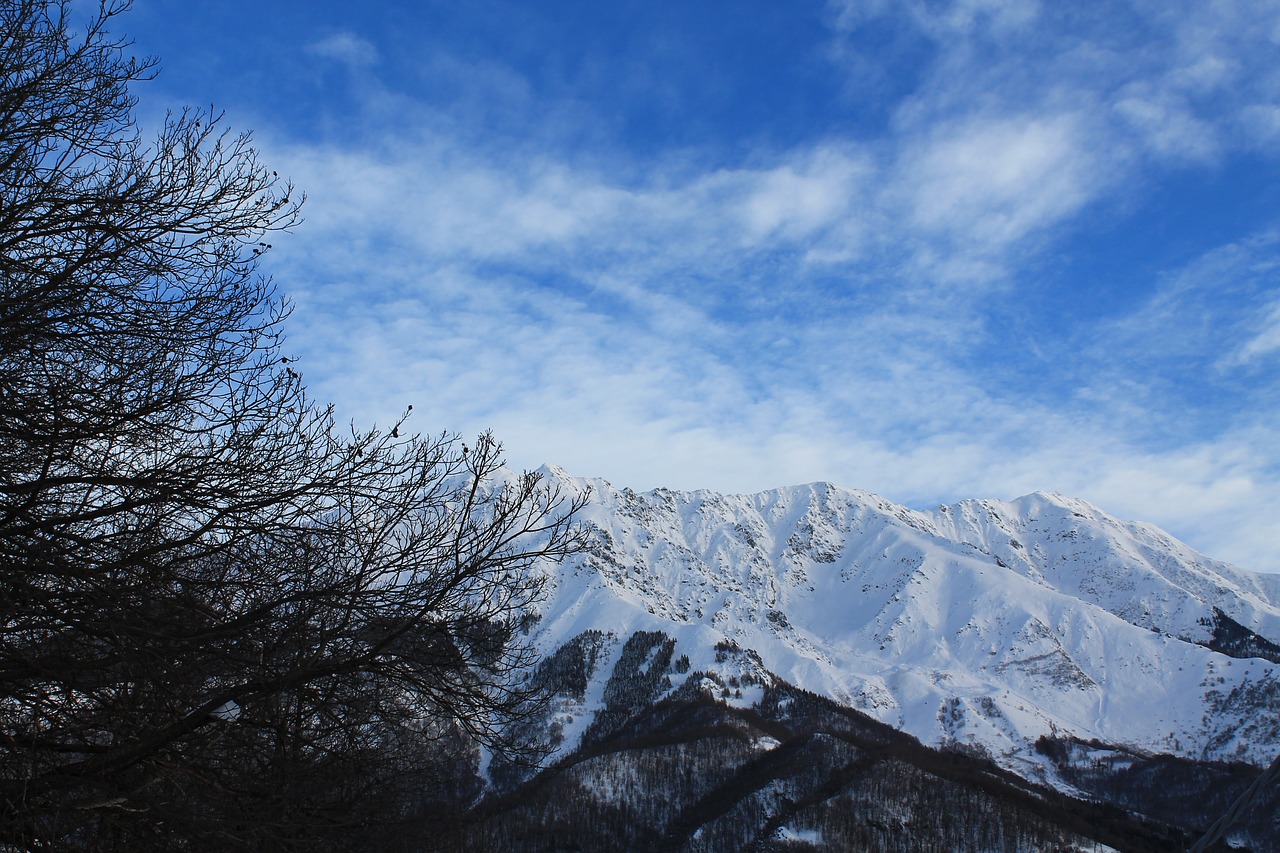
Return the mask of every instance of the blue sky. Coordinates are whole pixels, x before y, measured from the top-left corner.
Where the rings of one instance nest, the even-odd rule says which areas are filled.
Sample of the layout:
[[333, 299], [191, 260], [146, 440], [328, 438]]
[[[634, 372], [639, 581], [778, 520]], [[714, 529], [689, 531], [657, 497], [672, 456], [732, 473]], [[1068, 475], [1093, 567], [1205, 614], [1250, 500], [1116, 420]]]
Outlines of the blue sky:
[[412, 403], [419, 431], [494, 429], [519, 467], [549, 463], [622, 485], [747, 491], [823, 479], [916, 506], [1049, 489], [1088, 499], [1117, 515], [1155, 522], [1206, 553], [1260, 571], [1280, 570], [1280, 2], [1150, 1], [1055, 3], [1026, 0], [736, 0], [732, 2], [272, 2], [140, 0], [116, 27], [163, 61], [160, 79], [138, 89], [145, 124], [178, 106], [214, 104], [236, 129], [252, 129], [266, 161], [307, 192], [306, 222], [268, 255], [265, 266], [297, 303], [288, 338], [314, 394], [359, 424], [386, 423]]

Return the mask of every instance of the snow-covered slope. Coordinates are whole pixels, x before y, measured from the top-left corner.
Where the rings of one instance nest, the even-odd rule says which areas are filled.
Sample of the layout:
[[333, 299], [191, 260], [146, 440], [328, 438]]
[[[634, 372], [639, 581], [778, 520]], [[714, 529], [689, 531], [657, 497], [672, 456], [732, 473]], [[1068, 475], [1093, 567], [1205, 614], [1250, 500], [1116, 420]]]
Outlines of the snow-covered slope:
[[[758, 669], [872, 715], [931, 744], [964, 744], [984, 749], [1005, 766], [1036, 777], [1045, 765], [1033, 746], [1039, 735], [1054, 733], [1198, 759], [1236, 759], [1265, 764], [1280, 747], [1280, 665], [1261, 658], [1230, 657], [1206, 646], [1232, 642], [1245, 649], [1273, 649], [1280, 640], [1280, 612], [1274, 580], [1206, 558], [1151, 525], [1119, 521], [1086, 502], [1040, 492], [1011, 502], [968, 501], [927, 512], [908, 510], [868, 493], [815, 484], [744, 495], [658, 490], [643, 494], [546, 470], [568, 492], [592, 491], [581, 519], [592, 533], [590, 550], [555, 570], [535, 641], [548, 654], [588, 630], [605, 632], [592, 653], [589, 683], [581, 698], [562, 698], [558, 722], [565, 751], [574, 746], [603, 704], [604, 687], [626, 640], [637, 631], [661, 632], [675, 640], [674, 658], [688, 657], [687, 673], [713, 673], [729, 701], [751, 703]], [[670, 672], [671, 689], [679, 688], [683, 664]], [[729, 646], [754, 651], [756, 655], [725, 654]]]

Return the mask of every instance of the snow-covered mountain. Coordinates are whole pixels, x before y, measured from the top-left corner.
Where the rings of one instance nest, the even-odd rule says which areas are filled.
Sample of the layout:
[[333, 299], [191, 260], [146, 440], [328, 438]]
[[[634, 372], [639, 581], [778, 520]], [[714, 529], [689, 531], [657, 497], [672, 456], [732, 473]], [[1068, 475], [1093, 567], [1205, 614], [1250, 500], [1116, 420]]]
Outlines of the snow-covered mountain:
[[591, 492], [580, 518], [590, 531], [590, 549], [555, 570], [532, 638], [549, 658], [571, 649], [580, 685], [557, 696], [552, 723], [562, 756], [577, 747], [618, 703], [608, 685], [624, 662], [636, 678], [652, 674], [649, 700], [690, 688], [711, 691], [732, 705], [751, 706], [772, 678], [860, 710], [933, 746], [951, 746], [986, 754], [1023, 777], [1061, 784], [1036, 740], [1044, 736], [1090, 740], [1147, 753], [1267, 764], [1280, 746], [1280, 577], [1251, 573], [1203, 556], [1151, 525], [1118, 520], [1086, 502], [1041, 492], [1008, 502], [975, 499], [920, 513], [867, 493], [818, 483], [745, 495], [657, 490], [642, 494], [548, 468], [543, 473], [568, 493]]

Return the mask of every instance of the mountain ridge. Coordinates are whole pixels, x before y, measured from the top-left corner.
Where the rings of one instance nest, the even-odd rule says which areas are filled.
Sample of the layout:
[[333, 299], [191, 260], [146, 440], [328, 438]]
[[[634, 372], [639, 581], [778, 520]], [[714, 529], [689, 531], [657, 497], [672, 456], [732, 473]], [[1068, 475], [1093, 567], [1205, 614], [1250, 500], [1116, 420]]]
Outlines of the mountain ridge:
[[[569, 494], [592, 493], [580, 517], [590, 537], [587, 550], [553, 572], [532, 641], [548, 655], [589, 631], [600, 637], [581, 696], [557, 696], [553, 715], [562, 756], [577, 747], [606, 704], [604, 688], [630, 637], [641, 630], [671, 638], [668, 659], [682, 661], [685, 673], [712, 674], [725, 701], [749, 708], [764, 678], [776, 678], [866, 713], [933, 746], [956, 745], [979, 751], [1026, 778], [1066, 785], [1035, 744], [1041, 736], [1070, 737], [1194, 759], [1267, 763], [1280, 744], [1280, 682], [1275, 661], [1245, 655], [1280, 647], [1280, 582], [1205, 557], [1152, 525], [1118, 520], [1089, 503], [1050, 492], [1035, 492], [1012, 501], [968, 500], [926, 511], [904, 508], [872, 494], [819, 482], [744, 495], [658, 489], [643, 494], [547, 467], [541, 473]], [[687, 677], [665, 665], [667, 685], [651, 699], [679, 690]], [[726, 646], [752, 651], [754, 661], [724, 654]]]

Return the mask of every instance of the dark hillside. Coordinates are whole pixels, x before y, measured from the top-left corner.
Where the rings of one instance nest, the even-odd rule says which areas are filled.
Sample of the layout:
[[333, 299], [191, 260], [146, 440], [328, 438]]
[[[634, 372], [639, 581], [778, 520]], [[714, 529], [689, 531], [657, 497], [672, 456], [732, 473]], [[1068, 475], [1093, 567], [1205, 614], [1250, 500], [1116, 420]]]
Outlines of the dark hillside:
[[1096, 841], [1122, 851], [1164, 851], [1186, 848], [1194, 835], [1163, 822], [1140, 818], [1115, 805], [1081, 801], [1025, 782], [977, 755], [928, 749], [909, 736], [820, 697], [783, 685], [766, 688], [764, 701], [755, 709], [736, 708], [690, 688], [639, 712], [621, 726], [513, 790], [478, 807], [440, 849], [558, 851], [581, 850], [675, 851], [806, 850], [939, 851], [974, 849], [1014, 851], [1072, 849]]

